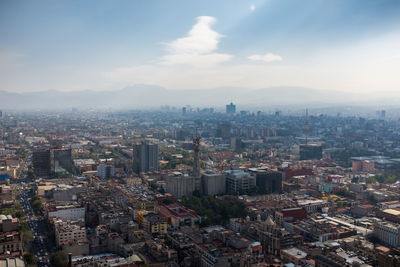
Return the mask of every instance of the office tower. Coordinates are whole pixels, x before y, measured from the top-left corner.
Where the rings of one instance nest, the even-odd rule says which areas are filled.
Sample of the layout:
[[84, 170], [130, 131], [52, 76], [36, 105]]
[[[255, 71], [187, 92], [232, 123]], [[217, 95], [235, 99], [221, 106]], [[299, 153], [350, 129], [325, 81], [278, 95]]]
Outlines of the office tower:
[[226, 192], [226, 176], [220, 173], [216, 173], [211, 171], [206, 171], [208, 172], [202, 173], [201, 179], [202, 187], [202, 193], [205, 195], [210, 195], [225, 194]]
[[236, 110], [236, 105], [235, 105], [231, 102], [230, 104], [226, 105], [226, 113], [229, 114], [235, 114]]
[[3, 114], [1, 109], [0, 112], [0, 118], [2, 118]]
[[306, 160], [321, 159], [322, 157], [322, 146], [318, 144], [301, 144], [300, 147], [299, 151], [300, 155], [300, 160]]
[[49, 148], [45, 149], [40, 149], [33, 151], [32, 159], [34, 170], [35, 175], [38, 177], [48, 177], [50, 176], [52, 172], [51, 161], [51, 152]]
[[187, 111], [187, 109], [188, 108], [184, 107], [182, 109], [182, 115], [186, 115]]
[[142, 172], [155, 171], [157, 171], [159, 166], [158, 163], [158, 144], [154, 144], [149, 142], [141, 142], [133, 145], [133, 171], [138, 174]]
[[72, 150], [69, 148], [56, 148], [58, 149], [53, 149], [51, 150], [52, 154], [52, 161], [53, 161], [52, 165], [53, 171], [54, 173], [65, 172], [70, 172], [70, 174], [73, 170]]
[[263, 168], [255, 169], [257, 168], [252, 168], [248, 170], [256, 175], [256, 185], [258, 188], [260, 194], [278, 194], [282, 193], [282, 187], [283, 173], [278, 171], [274, 171]]
[[100, 177], [104, 179], [108, 179], [113, 177], [115, 174], [115, 168], [113, 165], [109, 164], [102, 163], [98, 165], [97, 170], [97, 175]]

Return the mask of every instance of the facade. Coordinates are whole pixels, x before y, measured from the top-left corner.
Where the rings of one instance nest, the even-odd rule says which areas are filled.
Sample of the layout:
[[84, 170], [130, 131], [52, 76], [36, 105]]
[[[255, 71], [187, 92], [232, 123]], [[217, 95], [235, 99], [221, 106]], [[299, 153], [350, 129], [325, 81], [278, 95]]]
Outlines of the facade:
[[397, 224], [395, 224], [383, 221], [384, 222], [376, 222], [374, 225], [374, 234], [379, 240], [387, 245], [394, 247], [396, 247], [400, 245], [400, 226]]
[[137, 143], [133, 145], [133, 171], [138, 174], [142, 172], [155, 171], [157, 171], [159, 167], [158, 156], [158, 144], [154, 144], [147, 142], [140, 142], [142, 143]]
[[60, 148], [56, 149], [51, 149], [52, 155], [53, 164], [54, 172], [56, 173], [66, 171], [71, 173], [73, 169], [72, 150], [69, 148]]
[[226, 190], [226, 176], [222, 174], [215, 173], [209, 172], [207, 172], [202, 174], [201, 180], [202, 186], [202, 193], [205, 195], [212, 195], [225, 194]]
[[33, 152], [33, 156], [32, 158], [35, 175], [39, 177], [48, 177], [56, 173], [65, 172], [72, 172], [73, 170], [72, 150], [68, 148], [63, 148], [55, 149], [46, 148], [42, 149], [39, 149]]
[[57, 206], [55, 210], [51, 211], [48, 212], [48, 217], [51, 218], [59, 218], [63, 220], [73, 220], [84, 219], [85, 217], [85, 209], [84, 207], [66, 206]]
[[322, 146], [318, 144], [304, 144], [300, 145], [300, 151], [299, 149], [300, 155], [300, 160], [317, 160], [322, 158]]
[[1, 214], [0, 217], [0, 232], [7, 232], [18, 231], [19, 229], [19, 221], [17, 218], [13, 218], [12, 215], [5, 215]]
[[174, 173], [166, 177], [166, 191], [171, 194], [178, 198], [178, 199], [185, 195], [187, 196], [191, 196], [196, 186], [196, 179], [192, 176], [186, 176], [179, 172], [174, 172]]
[[278, 194], [282, 193], [282, 187], [283, 173], [281, 172], [263, 169], [250, 169], [250, 171], [256, 175], [256, 185], [258, 188], [260, 194], [272, 194], [276, 193]]
[[148, 232], [152, 234], [165, 234], [167, 233], [168, 225], [164, 218], [159, 215], [155, 214], [148, 214], [144, 216], [143, 217], [143, 228]]
[[22, 255], [23, 251], [22, 242], [20, 234], [18, 231], [11, 231], [9, 232], [1, 232], [0, 235], [0, 254], [4, 255], [9, 253], [16, 256], [21, 255]]
[[363, 171], [364, 172], [371, 172], [375, 171], [375, 164], [373, 161], [367, 160], [364, 160], [360, 161], [353, 161], [352, 164], [352, 171], [355, 172]]
[[105, 179], [109, 179], [113, 177], [114, 177], [115, 173], [115, 168], [113, 165], [101, 163], [101, 164], [98, 165], [97, 170], [97, 175], [102, 178]]
[[229, 114], [235, 114], [236, 112], [236, 105], [235, 105], [231, 102], [230, 104], [226, 105], [226, 113]]
[[86, 240], [86, 231], [85, 227], [82, 227], [70, 221], [64, 221], [60, 219], [54, 219], [55, 234], [56, 242], [57, 246], [61, 246], [71, 240]]
[[224, 172], [225, 176], [226, 174], [226, 179], [227, 191], [231, 193], [237, 194], [246, 193], [253, 191], [255, 189], [256, 181], [255, 177], [252, 173], [246, 172], [242, 170], [229, 170]]
[[48, 177], [50, 176], [52, 171], [51, 164], [51, 156], [50, 149], [43, 149], [39, 150], [33, 151], [32, 159], [34, 170], [35, 175], [39, 177]]

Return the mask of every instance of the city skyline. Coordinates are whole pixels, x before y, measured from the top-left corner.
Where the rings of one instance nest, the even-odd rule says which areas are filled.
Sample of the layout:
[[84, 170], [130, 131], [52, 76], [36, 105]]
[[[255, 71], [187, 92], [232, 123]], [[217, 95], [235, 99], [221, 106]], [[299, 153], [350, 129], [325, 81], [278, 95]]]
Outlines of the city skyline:
[[220, 1], [216, 3], [210, 1], [194, 2], [176, 1], [124, 2], [53, 2], [41, 1], [32, 3], [3, 1], [1, 5], [0, 48], [0, 91], [27, 92], [52, 90], [65, 91], [92, 90], [96, 91], [115, 90], [137, 84], [149, 84], [177, 90], [208, 89], [219, 87], [238, 87], [248, 90], [280, 86], [313, 88], [324, 91], [336, 91], [371, 94], [385, 92], [395, 95], [400, 80], [396, 70], [400, 68], [400, 4], [396, 1], [336, 1], [331, 3], [318, 1], [303, 3], [292, 1]]

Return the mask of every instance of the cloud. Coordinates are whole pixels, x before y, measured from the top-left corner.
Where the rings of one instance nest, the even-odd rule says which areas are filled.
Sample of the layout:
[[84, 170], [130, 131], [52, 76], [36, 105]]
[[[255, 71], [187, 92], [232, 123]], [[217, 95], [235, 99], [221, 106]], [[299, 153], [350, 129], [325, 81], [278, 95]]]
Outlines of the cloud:
[[254, 4], [251, 4], [249, 8], [252, 13], [256, 8]]
[[196, 23], [190, 30], [185, 37], [179, 38], [166, 44], [167, 55], [162, 56], [160, 64], [172, 65], [173, 64], [187, 64], [195, 66], [208, 66], [213, 65], [227, 61], [231, 59], [233, 55], [216, 53], [220, 39], [224, 36], [212, 29], [212, 25], [216, 23], [216, 18], [209, 16], [199, 16]]
[[278, 55], [272, 53], [268, 53], [264, 55], [262, 55], [256, 54], [248, 57], [248, 59], [252, 60], [253, 61], [262, 61], [267, 62], [282, 61], [282, 57]]

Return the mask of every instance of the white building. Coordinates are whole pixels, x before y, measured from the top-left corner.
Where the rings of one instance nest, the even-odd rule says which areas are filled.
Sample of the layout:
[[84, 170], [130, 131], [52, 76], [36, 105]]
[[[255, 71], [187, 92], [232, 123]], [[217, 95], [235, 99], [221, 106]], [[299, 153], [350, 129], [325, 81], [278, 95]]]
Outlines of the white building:
[[83, 207], [78, 207], [74, 205], [67, 205], [65, 206], [56, 206], [55, 210], [51, 211], [48, 212], [48, 217], [51, 218], [59, 218], [63, 220], [72, 220], [85, 219], [85, 208]]
[[400, 245], [400, 225], [387, 222], [382, 221], [384, 222], [376, 222], [374, 225], [374, 234], [379, 240], [387, 245], [391, 246], [396, 247]]

